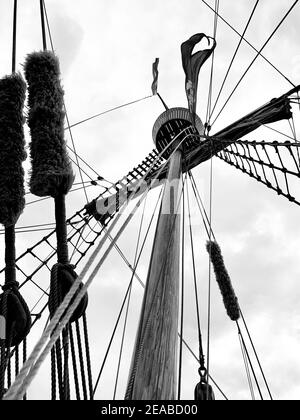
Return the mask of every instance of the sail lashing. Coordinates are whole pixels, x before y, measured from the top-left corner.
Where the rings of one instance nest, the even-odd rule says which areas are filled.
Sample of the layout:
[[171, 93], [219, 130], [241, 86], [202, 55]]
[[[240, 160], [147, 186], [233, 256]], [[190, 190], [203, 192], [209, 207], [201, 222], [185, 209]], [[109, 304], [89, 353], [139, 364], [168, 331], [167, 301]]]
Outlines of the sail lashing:
[[[59, 59], [51, 51], [40, 51], [28, 55], [25, 64], [25, 76], [27, 80], [29, 95], [28, 99], [29, 111], [28, 123], [31, 135], [30, 154], [32, 168], [30, 180], [30, 189], [33, 194], [40, 196], [53, 196], [55, 205], [56, 234], [57, 240], [57, 263], [52, 267], [49, 300], [49, 307], [50, 317], [52, 317], [78, 276], [69, 261], [67, 235], [65, 197], [71, 188], [74, 180], [74, 175], [70, 159], [67, 153], [64, 135], [64, 104], [63, 97], [64, 93], [60, 81]], [[57, 371], [60, 399], [70, 399], [68, 361], [70, 325], [67, 325], [52, 351], [52, 399], [56, 399], [56, 369]], [[88, 298], [86, 293], [71, 317], [70, 322], [77, 321], [84, 313], [87, 306]], [[61, 348], [61, 339], [63, 344]]]
[[213, 241], [208, 241], [206, 245], [207, 252], [208, 252], [215, 272], [216, 280], [220, 289], [222, 295], [225, 308], [228, 315], [232, 321], [237, 321], [240, 316], [239, 304], [232, 285], [231, 280], [225, 265], [219, 244]]
[[24, 208], [25, 203], [24, 178], [24, 172], [22, 164], [26, 157], [23, 127], [24, 122], [23, 111], [26, 89], [26, 85], [20, 74], [14, 73], [12, 75], [4, 77], [0, 80], [0, 193], [0, 223], [4, 224], [5, 232], [5, 281], [2, 287], [3, 292], [0, 296], [0, 312], [1, 334], [0, 338], [1, 350], [0, 373], [0, 400], [5, 392], [4, 385], [4, 377], [11, 347], [19, 345], [27, 335], [31, 326], [31, 316], [27, 305], [18, 289], [19, 284], [16, 279], [15, 246], [15, 225]]

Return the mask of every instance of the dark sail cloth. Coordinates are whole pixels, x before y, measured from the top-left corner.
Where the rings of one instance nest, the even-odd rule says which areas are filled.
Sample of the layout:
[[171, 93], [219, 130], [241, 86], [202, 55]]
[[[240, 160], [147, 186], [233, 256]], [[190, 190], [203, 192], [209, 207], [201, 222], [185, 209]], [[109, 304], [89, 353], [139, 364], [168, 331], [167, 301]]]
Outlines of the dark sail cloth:
[[157, 94], [158, 82], [158, 70], [159, 58], [156, 58], [155, 61], [152, 66], [153, 78], [153, 82], [151, 87], [152, 91], [152, 94], [155, 95]]
[[[188, 102], [188, 106], [192, 116], [193, 121], [195, 121], [196, 106], [197, 100], [197, 94], [198, 78], [199, 72], [202, 66], [205, 62], [210, 56], [214, 50], [216, 46], [216, 42], [214, 38], [206, 36], [204, 33], [198, 33], [189, 38], [187, 41], [183, 42], [181, 46], [182, 62], [183, 68], [186, 75], [185, 84], [186, 93]], [[210, 40], [212, 40], [212, 45], [210, 48], [202, 50], [192, 54], [192, 52], [196, 44], [198, 44], [205, 37], [210, 45]]]

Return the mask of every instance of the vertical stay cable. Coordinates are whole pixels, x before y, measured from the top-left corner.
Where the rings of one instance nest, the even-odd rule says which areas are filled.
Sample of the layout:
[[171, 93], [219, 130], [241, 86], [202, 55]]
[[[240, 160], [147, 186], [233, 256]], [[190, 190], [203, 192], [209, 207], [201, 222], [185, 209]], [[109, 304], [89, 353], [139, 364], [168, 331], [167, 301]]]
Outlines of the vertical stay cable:
[[[148, 313], [146, 317], [145, 313], [144, 308], [145, 301], [143, 301], [143, 306], [139, 323], [145, 325], [144, 331], [141, 327], [137, 333], [136, 342], [136, 347], [132, 362], [128, 383], [126, 392], [125, 396], [125, 400], [132, 399], [133, 390], [137, 369], [138, 362], [141, 355], [141, 352], [144, 346], [144, 341], [149, 325], [149, 319], [150, 313], [155, 301], [159, 284], [162, 280], [164, 271], [166, 266], [167, 260], [165, 259], [158, 273], [158, 281], [153, 290], [152, 296], [148, 304]], [[171, 224], [170, 229], [168, 235], [165, 239], [167, 245], [167, 249], [169, 249], [172, 237], [172, 232], [175, 227], [176, 217]], [[179, 198], [177, 198], [177, 202], [176, 209], [174, 213], [176, 216], [180, 207], [181, 203], [181, 199], [183, 192], [185, 180], [184, 178], [183, 182], [182, 187]], [[165, 184], [161, 190], [165, 192], [166, 184]], [[179, 178], [182, 180], [182, 171]], [[175, 153], [178, 147], [171, 153]], [[147, 293], [147, 288], [144, 292]], [[175, 206], [175, 201], [173, 205]]]
[[222, 83], [219, 91], [214, 105], [209, 117], [209, 121], [211, 118], [214, 112], [218, 102], [221, 94], [225, 85], [226, 81], [228, 77], [234, 61], [236, 57], [247, 30], [249, 26], [257, 7], [260, 0], [256, 0], [256, 2], [253, 8], [249, 18], [242, 34], [240, 38], [230, 63], [225, 75], [224, 79]]
[[[209, 268], [208, 291], [208, 309], [207, 332], [207, 382], [209, 385], [209, 378], [210, 358], [210, 338], [211, 316], [211, 277], [212, 267], [211, 260], [209, 257]], [[209, 216], [209, 237], [210, 245], [211, 247], [212, 233], [212, 207], [213, 173], [213, 159], [211, 155], [210, 170], [210, 193]], [[207, 387], [207, 394], [208, 392], [208, 388], [210, 387]], [[212, 147], [211, 149], [211, 154], [212, 152]], [[212, 146], [212, 142], [211, 140], [211, 144]], [[209, 254], [210, 256], [210, 251]]]
[[[207, 381], [207, 393], [206, 398], [208, 399], [209, 386], [209, 382], [210, 356], [210, 338], [211, 316], [211, 261], [209, 257], [209, 268], [208, 291], [208, 296], [207, 333]], [[209, 98], [207, 110], [206, 125], [207, 123], [207, 134], [210, 130], [210, 122], [209, 117], [211, 110], [212, 86], [213, 82], [214, 60], [215, 55], [213, 51], [212, 62], [209, 92]], [[213, 170], [212, 147], [212, 141], [211, 143], [211, 153], [210, 176], [210, 197], [209, 220], [209, 239], [211, 244], [212, 230], [211, 224], [212, 220], [212, 180]], [[216, 40], [219, 11], [220, 2], [219, 0], [215, 0], [214, 28], [214, 36], [215, 40]]]
[[240, 307], [240, 312], [242, 320], [244, 325], [250, 342], [254, 353], [258, 364], [263, 378], [265, 384], [269, 395], [271, 400], [273, 400], [273, 397], [271, 392], [267, 381], [261, 364], [255, 347], [249, 330], [246, 322], [242, 311]]
[[46, 19], [47, 29], [50, 42], [52, 52], [53, 50], [54, 52], [54, 47], [51, 33], [50, 28], [47, 12], [44, 0], [41, 1], [43, 1], [43, 5], [44, 15]]
[[12, 73], [15, 73], [16, 69], [16, 41], [17, 23], [17, 0], [14, 0], [13, 20], [13, 33], [12, 52]]
[[[119, 356], [117, 370], [114, 390], [113, 399], [114, 401], [116, 397], [120, 368], [122, 358], [124, 342], [127, 325], [129, 309], [130, 305], [132, 290], [134, 272], [132, 272], [130, 282], [130, 288], [128, 296], [127, 305], [126, 309], [124, 322], [122, 335]], [[140, 242], [141, 235], [143, 224], [146, 206], [147, 200], [147, 196], [146, 196], [143, 207], [138, 234], [137, 241], [134, 258], [134, 263], [133, 265], [135, 268], [137, 260]]]
[[251, 396], [252, 400], [255, 400], [255, 396], [253, 386], [248, 363], [245, 352], [245, 349], [242, 341], [240, 331], [238, 334], [241, 350], [245, 368], [247, 379]]
[[[200, 361], [194, 352], [189, 345], [185, 340], [183, 337], [182, 340], [185, 346], [189, 352], [198, 363], [200, 362]], [[212, 382], [217, 388], [224, 398], [225, 400], [229, 400], [225, 393], [224, 393], [220, 387], [212, 377], [210, 375], [210, 379]]]
[[185, 186], [187, 179], [187, 172], [185, 178], [183, 185], [182, 196], [182, 233], [181, 256], [181, 303], [180, 320], [180, 324], [179, 359], [178, 382], [178, 389], [177, 398], [180, 402], [181, 396], [181, 390], [182, 368], [182, 356], [183, 344], [182, 340], [183, 334], [184, 307], [184, 253], [185, 231]]
[[[213, 50], [212, 55], [211, 71], [210, 76], [209, 91], [208, 96], [208, 100], [206, 116], [206, 124], [207, 134], [209, 133], [210, 129], [209, 124], [210, 126], [210, 118], [212, 102], [212, 94], [213, 82], [214, 68], [215, 50]], [[215, 5], [214, 26], [214, 38], [216, 41], [218, 22], [218, 18], [219, 6], [220, 0], [215, 0]]]
[[252, 374], [254, 378], [261, 400], [264, 400], [255, 372], [250, 356], [245, 343], [244, 338], [239, 325], [238, 321], [236, 321], [237, 329], [238, 329], [238, 333], [241, 338], [245, 353], [245, 354], [250, 366]]
[[[245, 38], [244, 37], [244, 42], [253, 50], [260, 55], [260, 57], [264, 60], [280, 75], [292, 86], [295, 87], [297, 86], [285, 75], [269, 60], [262, 54], [262, 52], [257, 49]], [[230, 29], [240, 37], [242, 36], [239, 31], [238, 31], [222, 16], [218, 13], [218, 15], [219, 19], [223, 21]], [[205, 4], [211, 11], [215, 13], [215, 12], [212, 6], [208, 4], [205, 0], [201, 0], [203, 4]]]
[[197, 320], [198, 337], [199, 349], [199, 359], [200, 367], [203, 368], [205, 363], [204, 356], [202, 340], [201, 326], [200, 317], [200, 310], [198, 294], [197, 287], [197, 281], [195, 261], [194, 248], [193, 235], [192, 230], [192, 226], [190, 206], [189, 192], [188, 181], [187, 184], [187, 200], [188, 210], [189, 228], [191, 251], [193, 271], [194, 288], [196, 308]]
[[[202, 200], [198, 189], [194, 178], [191, 172], [189, 170], [189, 174], [192, 187], [193, 191], [196, 201], [198, 207], [202, 218], [207, 235], [208, 239], [210, 234], [209, 231], [208, 224], [209, 226], [209, 218]], [[211, 233], [214, 239], [216, 242], [216, 238], [212, 228], [211, 226]]]
[[[110, 339], [105, 355], [96, 380], [93, 391], [93, 395], [94, 397], [104, 368], [111, 346], [117, 329], [123, 311], [124, 305], [125, 305], [130, 288], [133, 281], [133, 275], [131, 281], [130, 281], [123, 300], [117, 319]], [[161, 189], [160, 193], [157, 200], [156, 204], [144, 237], [135, 266], [133, 268], [133, 274], [135, 275], [138, 265], [140, 259], [147, 239], [156, 211], [162, 195], [163, 189]], [[146, 286], [142, 283], [141, 283], [144, 288]]]
[[47, 49], [46, 35], [45, 26], [44, 6], [44, 1], [42, 0], [40, 0], [40, 8], [41, 22], [42, 38], [43, 46], [43, 50], [46, 51]]
[[276, 27], [271, 34], [264, 43], [251, 62], [242, 75], [229, 96], [214, 120], [212, 125], [214, 125], [217, 120], [232, 97], [243, 80], [261, 53], [276, 33], [286, 19], [292, 11], [298, 2], [300, 0], [295, 0], [291, 7], [289, 9], [284, 16], [277, 25]]
[[[63, 101], [63, 106], [64, 108], [67, 125], [73, 148], [80, 177], [83, 188], [87, 203], [89, 202], [88, 198], [85, 185], [83, 179], [82, 170], [79, 163], [79, 159], [77, 154], [74, 140], [71, 128], [65, 103], [65, 101]], [[45, 48], [46, 42], [45, 30], [44, 15], [44, 9], [46, 14], [46, 7], [45, 2], [44, 0], [40, 0], [41, 12], [42, 24], [44, 49], [47, 49]], [[51, 41], [51, 47], [53, 54], [54, 52], [54, 47], [52, 41], [51, 31], [48, 19], [48, 16], [47, 18], [47, 26], [49, 37]]]

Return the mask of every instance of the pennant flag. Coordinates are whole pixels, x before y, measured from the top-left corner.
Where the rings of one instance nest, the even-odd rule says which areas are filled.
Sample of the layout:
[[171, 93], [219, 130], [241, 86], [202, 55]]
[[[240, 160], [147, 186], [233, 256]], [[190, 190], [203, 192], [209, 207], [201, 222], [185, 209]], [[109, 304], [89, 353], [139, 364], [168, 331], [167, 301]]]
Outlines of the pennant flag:
[[[183, 67], [186, 77], [185, 82], [185, 86], [189, 109], [192, 115], [193, 122], [195, 119], [196, 107], [197, 99], [197, 94], [198, 78], [199, 72], [202, 66], [205, 62], [210, 56], [214, 50], [216, 46], [216, 42], [214, 38], [207, 36], [203, 33], [198, 33], [189, 38], [189, 39], [181, 44], [182, 63]], [[212, 45], [207, 49], [202, 50], [192, 54], [192, 52], [196, 44], [198, 44], [203, 38], [207, 39], [208, 43], [212, 40]]]
[[157, 94], [158, 76], [158, 70], [159, 58], [156, 58], [155, 61], [152, 66], [153, 77], [152, 90], [152, 94], [155, 95]]

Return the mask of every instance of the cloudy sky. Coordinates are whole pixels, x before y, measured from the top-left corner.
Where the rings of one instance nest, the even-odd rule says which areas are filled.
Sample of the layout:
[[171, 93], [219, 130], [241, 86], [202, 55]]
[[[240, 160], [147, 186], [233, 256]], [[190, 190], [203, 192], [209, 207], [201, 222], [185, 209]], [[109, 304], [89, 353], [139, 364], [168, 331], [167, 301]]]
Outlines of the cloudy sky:
[[[60, 59], [66, 105], [71, 123], [151, 94], [152, 61], [159, 56], [159, 91], [169, 107], [186, 105], [183, 71], [181, 65], [180, 44], [195, 33], [202, 32], [213, 36], [213, 14], [201, 0], [113, 0], [109, 2], [96, 0], [47, 0], [46, 5], [55, 49]], [[227, 266], [275, 399], [298, 399], [300, 395], [300, 369], [299, 360], [300, 342], [299, 281], [300, 232], [298, 208], [235, 169], [214, 158], [213, 165], [213, 228], [222, 249]], [[107, 179], [114, 181], [123, 176], [153, 148], [151, 135], [154, 122], [164, 109], [156, 96], [104, 115], [74, 128], [73, 135], [78, 154]], [[89, 312], [92, 358], [95, 375], [99, 368], [130, 276], [128, 269], [117, 253], [113, 252], [91, 287]], [[250, 399], [236, 328], [226, 316], [217, 286], [213, 282], [210, 368], [212, 375], [230, 399]], [[213, 128], [217, 130], [291, 88], [288, 82], [259, 57]], [[300, 82], [299, 20], [300, 10], [298, 4], [264, 51], [265, 56], [296, 84]], [[17, 56], [18, 69], [22, 71], [25, 54], [42, 48], [38, 1], [22, 0], [19, 5]], [[294, 1], [261, 0], [247, 33], [248, 40], [259, 49]], [[205, 249], [206, 235], [193, 202], [193, 221], [204, 341], [206, 345], [208, 258]], [[219, 20], [213, 87], [214, 100], [238, 41], [238, 36]], [[143, 289], [136, 283], [134, 287], [117, 398], [123, 398]], [[0, 0], [0, 66], [2, 75], [11, 73], [12, 0]], [[186, 299], [185, 338], [197, 353], [196, 317], [194, 307], [190, 251], [186, 249]], [[220, 13], [241, 33], [256, 1], [252, 0], [220, 0]], [[222, 105], [241, 75], [256, 54], [243, 43], [235, 61], [218, 106]], [[19, 221], [20, 226], [54, 222], [52, 202], [48, 201], [28, 206]], [[121, 329], [118, 335], [97, 393], [97, 398], [112, 398]], [[196, 361], [184, 350], [182, 398], [191, 399], [198, 379]], [[140, 212], [118, 244], [129, 260], [133, 261]], [[198, 115], [205, 120], [210, 68], [208, 62], [200, 75], [198, 91]], [[194, 169], [194, 176], [207, 208], [209, 203], [209, 164]], [[45, 398], [48, 391], [45, 367], [31, 387], [32, 398]], [[85, 194], [81, 191], [68, 196], [68, 211], [70, 215], [85, 204]], [[44, 232], [18, 234], [18, 250], [22, 251], [35, 242]], [[150, 239], [138, 269], [139, 276], [145, 281], [151, 245]], [[261, 130], [246, 137], [251, 139], [284, 140], [269, 130]], [[148, 198], [144, 232], [150, 217], [157, 195], [155, 191]], [[102, 190], [92, 187], [87, 192], [90, 200]], [[289, 134], [287, 122], [276, 126]], [[27, 297], [33, 303], [35, 298], [27, 291]], [[295, 109], [296, 130], [300, 126]], [[29, 194], [27, 202], [35, 199]]]

